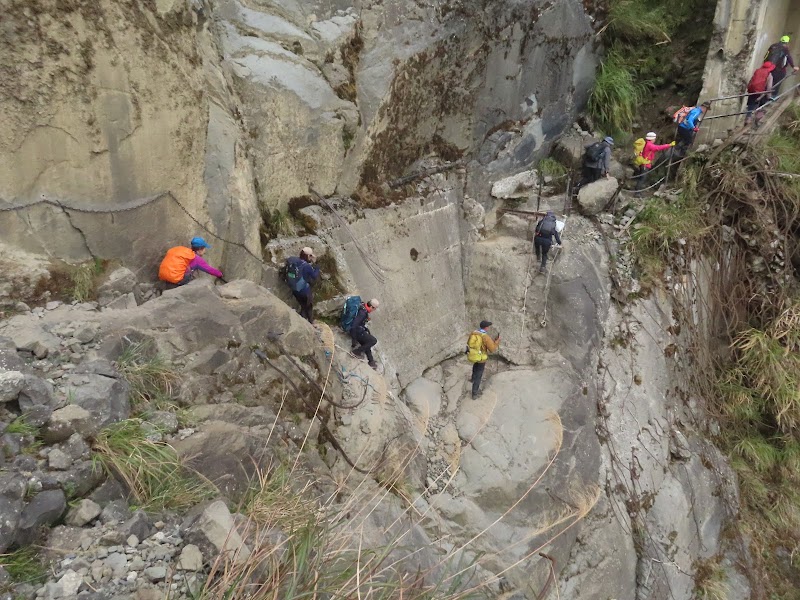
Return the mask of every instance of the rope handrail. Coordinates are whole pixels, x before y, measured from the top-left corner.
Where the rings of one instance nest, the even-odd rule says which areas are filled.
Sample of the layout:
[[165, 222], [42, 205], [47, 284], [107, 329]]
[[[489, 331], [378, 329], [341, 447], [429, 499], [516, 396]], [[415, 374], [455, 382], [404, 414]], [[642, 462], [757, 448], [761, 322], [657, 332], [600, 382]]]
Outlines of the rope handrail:
[[[794, 92], [800, 88], [800, 83], [798, 83], [788, 89], [777, 96], [771, 98], [764, 104], [760, 108], [762, 109], [769, 105]], [[747, 114], [747, 110], [742, 112], [733, 113], [722, 115], [717, 115], [703, 118], [702, 121], [729, 117]], [[747, 96], [764, 94], [763, 93], [747, 94]]]
[[[765, 92], [756, 92], [750, 93], [746, 92], [743, 94], [733, 95], [709, 99], [707, 102], [713, 103], [727, 100], [745, 98], [754, 95], [759, 95]], [[799, 74], [797, 73], [793, 72], [781, 80], [780, 84]], [[792, 88], [796, 88], [799, 84], [797, 84]]]

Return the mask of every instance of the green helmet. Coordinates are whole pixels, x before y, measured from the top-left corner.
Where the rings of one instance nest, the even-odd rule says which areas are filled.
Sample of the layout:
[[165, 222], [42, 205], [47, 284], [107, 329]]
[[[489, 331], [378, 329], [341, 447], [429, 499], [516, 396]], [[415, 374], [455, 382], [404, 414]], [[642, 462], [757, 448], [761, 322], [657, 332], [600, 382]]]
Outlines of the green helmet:
[[779, 40], [783, 43], [789, 43], [790, 41], [790, 36], [786, 35], [785, 35]]

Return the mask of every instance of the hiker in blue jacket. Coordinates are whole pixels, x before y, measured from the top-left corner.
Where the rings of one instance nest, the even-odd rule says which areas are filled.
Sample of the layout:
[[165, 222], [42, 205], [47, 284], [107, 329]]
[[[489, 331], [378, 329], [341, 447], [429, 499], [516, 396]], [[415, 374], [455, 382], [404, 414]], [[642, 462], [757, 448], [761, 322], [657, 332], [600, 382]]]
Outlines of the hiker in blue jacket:
[[300, 305], [300, 315], [312, 324], [314, 323], [313, 312], [313, 291], [310, 284], [317, 280], [320, 275], [320, 268], [313, 265], [315, 258], [313, 251], [310, 247], [303, 247], [299, 257], [289, 257], [286, 262], [287, 276], [287, 282], [293, 295]]
[[534, 248], [537, 258], [541, 260], [540, 273], [545, 273], [548, 254], [553, 242], [551, 238], [555, 237], [557, 244], [561, 245], [561, 240], [560, 235], [557, 230], [556, 218], [553, 211], [548, 211], [543, 219], [536, 225], [534, 239]]
[[697, 106], [692, 109], [678, 126], [677, 131], [677, 143], [683, 154], [692, 146], [696, 133], [698, 132], [700, 123], [711, 105], [710, 101], [705, 101], [701, 106]]

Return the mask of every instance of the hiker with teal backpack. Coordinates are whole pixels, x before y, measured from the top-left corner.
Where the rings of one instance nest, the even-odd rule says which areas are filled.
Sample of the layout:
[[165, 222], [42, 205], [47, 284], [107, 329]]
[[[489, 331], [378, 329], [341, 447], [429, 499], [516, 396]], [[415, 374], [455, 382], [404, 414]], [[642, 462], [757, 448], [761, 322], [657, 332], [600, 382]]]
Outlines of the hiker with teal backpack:
[[577, 187], [581, 187], [597, 180], [604, 176], [609, 177], [611, 154], [611, 149], [614, 145], [613, 137], [607, 136], [602, 141], [593, 143], [586, 146], [583, 158], [582, 177]]
[[341, 322], [342, 329], [351, 335], [353, 354], [359, 358], [365, 355], [371, 368], [377, 369], [377, 365], [374, 360], [371, 349], [377, 344], [377, 339], [372, 335], [367, 326], [370, 319], [370, 314], [379, 307], [379, 301], [374, 298], [363, 304], [359, 296], [350, 296], [346, 301], [342, 311]]
[[311, 284], [320, 277], [320, 268], [311, 264], [316, 260], [311, 247], [303, 247], [299, 257], [290, 257], [286, 259], [285, 270], [286, 270], [285, 279], [293, 295], [300, 305], [300, 315], [312, 324], [314, 323], [313, 312], [313, 292]]
[[495, 338], [491, 337], [488, 332], [492, 325], [490, 321], [483, 320], [480, 324], [478, 330], [472, 332], [468, 338], [466, 352], [468, 360], [473, 364], [471, 381], [472, 383], [472, 398], [475, 399], [483, 394], [480, 390], [480, 386], [489, 354], [497, 351], [500, 343], [500, 337], [499, 333]]

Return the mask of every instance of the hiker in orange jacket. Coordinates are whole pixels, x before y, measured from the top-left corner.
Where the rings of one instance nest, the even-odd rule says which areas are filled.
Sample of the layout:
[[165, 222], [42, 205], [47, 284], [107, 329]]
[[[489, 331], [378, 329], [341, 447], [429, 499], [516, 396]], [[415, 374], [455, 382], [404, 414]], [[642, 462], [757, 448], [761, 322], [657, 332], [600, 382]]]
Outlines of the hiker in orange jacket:
[[190, 243], [190, 248], [179, 246], [170, 248], [167, 252], [159, 267], [159, 279], [166, 282], [167, 290], [184, 285], [193, 279], [196, 270], [202, 270], [217, 278], [223, 278], [223, 273], [209, 265], [202, 257], [209, 245], [202, 237], [194, 237]]
[[747, 87], [747, 112], [745, 120], [745, 126], [749, 125], [753, 118], [753, 113], [755, 110], [755, 125], [757, 126], [763, 115], [762, 106], [771, 100], [773, 84], [773, 76], [772, 74], [775, 69], [775, 65], [769, 61], [765, 61], [761, 67], [755, 71]]

